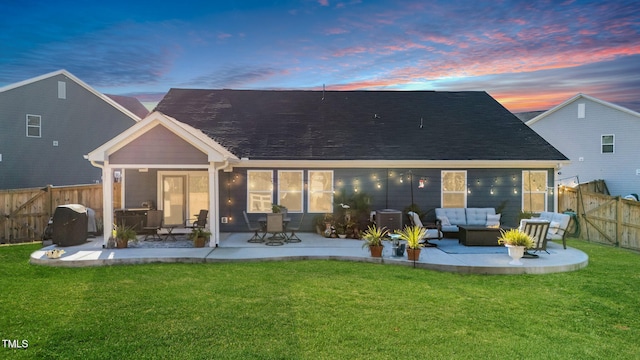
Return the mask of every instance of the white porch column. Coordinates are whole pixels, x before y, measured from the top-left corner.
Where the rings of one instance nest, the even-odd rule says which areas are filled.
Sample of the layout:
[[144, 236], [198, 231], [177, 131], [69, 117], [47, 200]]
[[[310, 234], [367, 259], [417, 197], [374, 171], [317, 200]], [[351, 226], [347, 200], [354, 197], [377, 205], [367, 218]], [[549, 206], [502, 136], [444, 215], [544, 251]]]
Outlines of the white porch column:
[[108, 240], [112, 233], [114, 220], [113, 217], [113, 172], [111, 167], [106, 160], [102, 169], [103, 191], [103, 246], [106, 247], [108, 243]]
[[210, 247], [217, 247], [220, 241], [219, 218], [219, 183], [217, 169], [214, 162], [210, 162], [208, 169], [209, 187], [209, 198], [210, 220], [210, 230], [212, 234], [209, 244]]

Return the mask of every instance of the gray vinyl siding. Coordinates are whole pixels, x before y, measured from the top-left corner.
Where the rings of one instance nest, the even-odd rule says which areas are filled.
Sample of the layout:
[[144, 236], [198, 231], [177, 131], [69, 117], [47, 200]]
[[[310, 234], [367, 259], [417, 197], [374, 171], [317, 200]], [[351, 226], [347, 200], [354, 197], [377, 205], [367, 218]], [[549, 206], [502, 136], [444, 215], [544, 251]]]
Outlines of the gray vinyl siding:
[[[61, 74], [0, 93], [0, 153], [2, 157], [0, 164], [0, 189], [7, 189], [44, 186], [48, 184], [55, 185], [67, 185], [93, 183], [101, 181], [101, 170], [92, 166], [83, 156], [134, 124], [134, 120], [64, 75]], [[42, 119], [41, 138], [26, 137], [26, 114], [40, 115]], [[66, 99], [58, 99], [58, 81], [66, 81]], [[54, 141], [58, 141], [58, 146], [53, 146]]]
[[[640, 175], [636, 175], [636, 170], [640, 168], [640, 118], [614, 108], [583, 98], [579, 98], [573, 102], [531, 125], [533, 129], [571, 160], [571, 164], [563, 166], [557, 178], [570, 182], [575, 179], [582, 183], [604, 178], [611, 195], [625, 195], [631, 193], [640, 193]], [[615, 153], [601, 153], [601, 135], [615, 134]], [[581, 102], [585, 104], [585, 118], [578, 119], [578, 106]], [[581, 156], [584, 161], [579, 161]]]
[[125, 169], [125, 190], [123, 208], [141, 208], [144, 201], [151, 200], [158, 206], [157, 201], [157, 169], [150, 169], [146, 172], [140, 172], [136, 169]]
[[191, 145], [163, 126], [156, 126], [145, 133], [110, 156], [109, 160], [112, 165], [125, 164], [176, 164], [187, 165], [208, 164], [208, 156]]
[[[333, 169], [335, 197], [344, 191], [348, 197], [354, 194], [353, 180], [357, 180], [358, 190], [372, 197], [371, 210], [391, 208], [402, 211], [411, 204], [411, 180], [408, 176], [410, 170], [413, 176], [413, 202], [419, 206], [420, 210], [426, 213], [424, 220], [431, 222], [435, 220], [434, 209], [441, 206], [441, 171], [449, 169]], [[467, 194], [467, 207], [485, 207], [502, 208], [502, 224], [509, 226], [517, 226], [519, 214], [522, 208], [522, 170], [544, 171], [545, 169], [519, 169], [451, 169], [453, 171], [466, 170], [471, 193]], [[247, 169], [234, 168], [233, 172], [219, 172], [220, 216], [235, 219], [226, 224], [219, 224], [221, 232], [246, 231], [242, 212], [247, 206]], [[305, 186], [303, 207], [305, 214], [303, 227], [304, 231], [312, 231], [315, 213], [307, 213], [307, 189]], [[274, 171], [273, 200], [277, 202], [277, 169], [261, 169]], [[547, 196], [547, 211], [553, 211], [553, 194]], [[548, 173], [548, 186], [553, 184], [553, 169], [546, 169]], [[426, 178], [425, 188], [418, 188], [420, 178]], [[308, 180], [308, 171], [314, 168], [295, 170], [304, 170], [305, 185]], [[297, 224], [300, 214], [291, 214], [292, 221]], [[260, 214], [248, 214], [254, 224]], [[398, 181], [401, 173], [404, 177], [403, 182]], [[493, 185], [494, 193], [489, 192]], [[517, 194], [512, 190], [517, 187]], [[405, 225], [407, 219], [403, 218]]]

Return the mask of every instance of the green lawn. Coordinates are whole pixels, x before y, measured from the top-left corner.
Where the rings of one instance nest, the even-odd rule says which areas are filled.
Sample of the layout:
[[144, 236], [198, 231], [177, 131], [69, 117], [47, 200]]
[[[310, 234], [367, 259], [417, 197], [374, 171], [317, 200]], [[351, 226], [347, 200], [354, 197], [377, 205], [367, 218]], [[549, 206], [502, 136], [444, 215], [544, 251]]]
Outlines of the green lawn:
[[569, 245], [587, 252], [591, 260], [586, 268], [575, 272], [543, 275], [460, 275], [399, 266], [333, 261], [310, 261], [214, 264], [161, 264], [83, 268], [57, 268], [29, 265], [29, 254], [40, 247], [35, 245], [0, 246], [0, 340], [28, 340], [27, 349], [0, 348], [0, 358], [50, 359], [365, 359], [638, 359], [640, 352], [640, 254], [570, 239]]

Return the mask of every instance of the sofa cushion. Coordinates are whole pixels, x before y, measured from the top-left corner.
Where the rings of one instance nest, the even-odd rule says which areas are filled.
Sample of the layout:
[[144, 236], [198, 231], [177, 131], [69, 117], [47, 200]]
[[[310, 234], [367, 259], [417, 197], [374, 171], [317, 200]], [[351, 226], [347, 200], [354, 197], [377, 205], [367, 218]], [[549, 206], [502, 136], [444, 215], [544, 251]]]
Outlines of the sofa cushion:
[[465, 208], [435, 208], [436, 218], [442, 221], [443, 216], [447, 217], [451, 225], [466, 225], [467, 223], [465, 212]]
[[450, 226], [452, 225], [447, 216], [441, 216], [437, 218], [441, 221], [441, 225], [446, 226]]
[[497, 214], [491, 215], [493, 214], [487, 214], [486, 217], [487, 217], [485, 226], [486, 225], [488, 227], [499, 227], [500, 223], [501, 214]]
[[[487, 219], [487, 215], [495, 215], [495, 208], [465, 208], [466, 218], [466, 224], [469, 225], [482, 226], [486, 226]], [[457, 224], [460, 225], [462, 224]]]
[[552, 234], [556, 234], [559, 230], [560, 226], [560, 222], [555, 221], [551, 221], [550, 224], [549, 229], [549, 233]]
[[[557, 213], [553, 212], [540, 212], [539, 219], [550, 221], [550, 225], [548, 233], [548, 239], [555, 240], [560, 240], [563, 238], [566, 231], [569, 225], [570, 220], [570, 216], [566, 214]], [[558, 226], [555, 226], [557, 222]]]

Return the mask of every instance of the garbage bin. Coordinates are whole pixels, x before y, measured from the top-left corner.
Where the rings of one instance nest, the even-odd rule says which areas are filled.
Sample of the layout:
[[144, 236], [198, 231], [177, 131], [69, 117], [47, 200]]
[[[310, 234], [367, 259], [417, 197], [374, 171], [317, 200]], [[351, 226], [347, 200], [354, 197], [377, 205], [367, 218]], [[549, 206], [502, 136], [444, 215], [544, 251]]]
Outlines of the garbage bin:
[[68, 246], [79, 245], [87, 241], [88, 233], [87, 229], [88, 225], [88, 219], [87, 210], [83, 205], [77, 204], [58, 205], [53, 216], [53, 229], [52, 240], [54, 244], [61, 246]]

